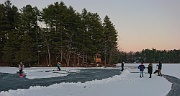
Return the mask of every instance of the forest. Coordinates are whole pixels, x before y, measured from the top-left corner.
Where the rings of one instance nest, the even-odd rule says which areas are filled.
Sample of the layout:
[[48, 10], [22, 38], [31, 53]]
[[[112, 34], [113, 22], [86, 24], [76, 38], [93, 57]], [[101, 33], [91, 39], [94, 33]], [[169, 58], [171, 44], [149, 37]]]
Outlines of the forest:
[[144, 62], [145, 63], [158, 63], [160, 61], [164, 63], [180, 63], [180, 50], [175, 49], [171, 50], [157, 50], [153, 48], [151, 49], [143, 49], [142, 51], [138, 52], [120, 52], [118, 58], [119, 56], [119, 62], [123, 62], [136, 63]]
[[157, 62], [160, 60], [167, 63], [180, 63], [180, 50], [164, 50], [148, 49], [144, 49], [140, 52], [124, 52], [118, 49], [117, 45], [117, 41], [118, 33], [110, 19], [107, 14], [102, 20], [98, 13], [89, 12], [84, 8], [81, 13], [75, 11], [72, 6], [67, 6], [62, 2], [56, 2], [53, 4], [51, 4], [42, 9], [38, 9], [36, 6], [26, 5], [22, 8], [18, 9], [15, 5], [12, 4], [10, 0], [8, 0], [3, 3], [5, 4], [0, 4], [0, 66], [17, 66], [18, 62], [23, 62], [27, 66], [56, 66], [56, 62], [61, 62], [65, 66], [86, 66], [96, 64], [96, 56], [100, 56], [101, 60], [100, 64], [104, 66], [110, 66], [119, 62]]
[[4, 4], [0, 4], [0, 39], [1, 37], [0, 57], [1, 65], [5, 65], [16, 66], [18, 62], [22, 62], [29, 66], [36, 66], [43, 65], [48, 66], [55, 65], [58, 61], [62, 62], [66, 66], [83, 66], [84, 64], [88, 64], [95, 63], [95, 58], [96, 54], [100, 55], [102, 63], [106, 64], [112, 64], [117, 62], [117, 57], [115, 53], [118, 51], [117, 46], [117, 32], [113, 24], [108, 16], [104, 17], [102, 22], [100, 17], [97, 13], [93, 13], [89, 12], [84, 8], [81, 14], [75, 11], [72, 6], [67, 7], [63, 2], [56, 2], [47, 6], [40, 11], [37, 7], [32, 7], [31, 5], [27, 5], [20, 9], [13, 5], [10, 0], [7, 0]]

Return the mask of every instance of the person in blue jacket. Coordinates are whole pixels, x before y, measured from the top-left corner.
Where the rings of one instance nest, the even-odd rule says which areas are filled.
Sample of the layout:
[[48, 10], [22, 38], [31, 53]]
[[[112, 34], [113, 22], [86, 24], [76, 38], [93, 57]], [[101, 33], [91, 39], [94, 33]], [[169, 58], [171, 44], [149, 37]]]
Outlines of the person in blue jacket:
[[138, 68], [140, 71], [140, 78], [144, 77], [143, 76], [143, 72], [145, 68], [145, 65], [144, 67], [143, 62], [140, 63], [142, 64], [138, 66]]

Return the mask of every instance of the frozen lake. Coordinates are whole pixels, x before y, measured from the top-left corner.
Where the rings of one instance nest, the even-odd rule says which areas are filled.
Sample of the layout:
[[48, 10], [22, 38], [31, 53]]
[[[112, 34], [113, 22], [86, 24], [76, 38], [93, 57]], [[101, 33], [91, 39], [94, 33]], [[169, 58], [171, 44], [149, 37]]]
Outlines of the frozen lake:
[[[180, 96], [180, 91], [179, 93], [180, 85], [180, 73], [179, 75], [180, 64], [163, 64], [162, 73], [164, 77], [157, 76], [157, 74], [152, 74], [152, 78], [149, 78], [149, 74], [147, 74], [147, 68], [145, 69], [145, 73], [143, 78], [139, 78], [139, 71], [137, 67], [139, 64], [132, 63], [128, 64], [126, 62], [125, 69], [122, 73], [120, 70], [120, 65], [122, 64], [117, 64], [117, 67], [110, 68], [108, 67], [105, 68], [101, 67], [92, 67], [88, 68], [84, 67], [62, 67], [62, 71], [55, 71], [58, 69], [55, 67], [37, 67], [25, 68], [24, 70], [26, 74], [26, 78], [20, 78], [16, 73], [19, 69], [16, 67], [0, 67], [0, 89], [0, 96], [122, 96], [144, 96], [144, 94], [147, 96]], [[153, 71], [155, 71], [157, 63], [153, 63]], [[146, 68], [149, 64], [144, 64]], [[138, 93], [141, 92], [141, 94]]]
[[[119, 75], [121, 73], [119, 69], [80, 69], [80, 71], [78, 72], [73, 72], [61, 73], [57, 71], [50, 70], [45, 72], [49, 73], [50, 72], [56, 74], [69, 74], [66, 76], [62, 76], [46, 78], [30, 79], [26, 78], [22, 78], [17, 75], [19, 74], [12, 74], [4, 73], [0, 73], [0, 91], [7, 91], [11, 89], [12, 90], [23, 89], [27, 89], [31, 86], [48, 86], [53, 84], [65, 82], [65, 83], [69, 82], [68, 83], [74, 82], [75, 83], [79, 82], [83, 83], [87, 81], [98, 80], [99, 80], [111, 77], [115, 75]], [[64, 71], [66, 70], [61, 70]], [[39, 73], [41, 72], [40, 70]], [[43, 70], [42, 72], [44, 72]]]

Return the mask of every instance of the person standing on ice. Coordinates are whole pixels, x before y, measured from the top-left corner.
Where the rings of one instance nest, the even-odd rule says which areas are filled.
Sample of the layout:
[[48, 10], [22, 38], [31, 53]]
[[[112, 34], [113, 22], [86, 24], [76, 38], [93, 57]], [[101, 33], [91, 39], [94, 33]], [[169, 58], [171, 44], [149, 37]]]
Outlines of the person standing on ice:
[[121, 71], [125, 70], [124, 69], [124, 62], [122, 62], [121, 65]]
[[59, 62], [58, 61], [57, 66], [59, 72], [61, 70], [60, 65], [61, 67], [61, 63]]
[[138, 66], [138, 68], [140, 71], [140, 78], [144, 77], [143, 76], [143, 72], [145, 68], [145, 65], [144, 67], [143, 62], [140, 63], [142, 64]]
[[23, 72], [24, 66], [22, 62], [20, 62], [19, 67], [19, 75], [22, 76], [23, 76]]
[[148, 72], [150, 75], [149, 79], [150, 78], [151, 78], [152, 73], [153, 69], [152, 64], [151, 62], [148, 66]]
[[162, 65], [161, 61], [159, 61], [158, 70], [158, 76], [162, 76], [161, 69], [162, 69]]

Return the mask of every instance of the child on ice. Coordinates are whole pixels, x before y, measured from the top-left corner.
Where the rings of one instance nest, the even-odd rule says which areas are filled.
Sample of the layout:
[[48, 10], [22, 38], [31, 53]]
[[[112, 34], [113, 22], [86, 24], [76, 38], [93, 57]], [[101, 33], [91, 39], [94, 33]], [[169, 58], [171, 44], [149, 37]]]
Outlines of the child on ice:
[[19, 67], [19, 75], [22, 76], [23, 76], [23, 72], [24, 66], [22, 63], [23, 62], [20, 62]]

